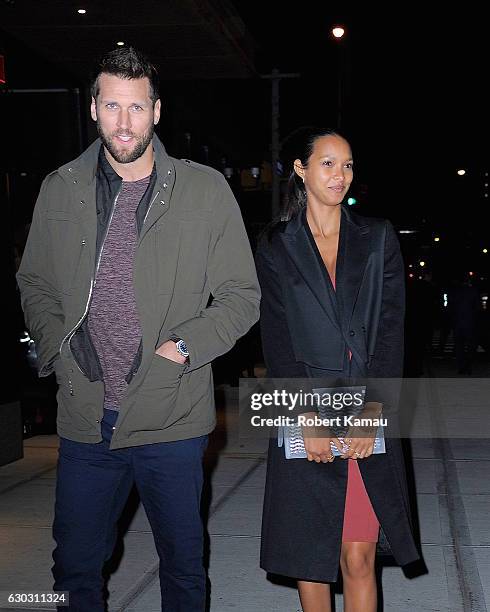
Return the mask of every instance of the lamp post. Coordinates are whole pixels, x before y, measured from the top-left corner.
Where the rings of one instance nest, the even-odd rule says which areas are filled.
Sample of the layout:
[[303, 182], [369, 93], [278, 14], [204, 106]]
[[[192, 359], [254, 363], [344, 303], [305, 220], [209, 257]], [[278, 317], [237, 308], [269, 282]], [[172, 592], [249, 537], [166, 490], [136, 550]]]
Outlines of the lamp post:
[[345, 29], [341, 26], [337, 25], [332, 28], [331, 32], [338, 45], [338, 80], [337, 103], [337, 128], [341, 130], [342, 116], [342, 101], [344, 58], [344, 48], [342, 40], [345, 34]]
[[272, 217], [274, 218], [279, 214], [280, 208], [280, 178], [278, 172], [278, 165], [281, 147], [279, 125], [279, 83], [282, 78], [297, 78], [301, 75], [297, 73], [281, 73], [276, 68], [272, 70], [271, 74], [261, 75], [261, 78], [271, 79], [272, 88], [271, 105], [271, 151], [272, 173]]

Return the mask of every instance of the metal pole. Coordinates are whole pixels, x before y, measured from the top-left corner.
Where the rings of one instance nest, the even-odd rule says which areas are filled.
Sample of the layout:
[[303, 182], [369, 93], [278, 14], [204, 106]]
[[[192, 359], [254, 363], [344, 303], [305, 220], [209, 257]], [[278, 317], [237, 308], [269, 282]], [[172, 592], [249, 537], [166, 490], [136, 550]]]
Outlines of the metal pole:
[[281, 78], [296, 78], [300, 77], [300, 73], [281, 73], [275, 67], [269, 75], [261, 75], [262, 78], [271, 79], [272, 88], [271, 97], [271, 151], [272, 173], [272, 201], [271, 206], [272, 218], [276, 218], [279, 214], [280, 210], [280, 177], [278, 173], [278, 163], [280, 158], [281, 146], [280, 139], [279, 118], [280, 114], [279, 109], [279, 85]]
[[343, 76], [343, 63], [342, 46], [342, 42], [340, 39], [337, 44], [338, 44], [338, 85], [337, 108], [337, 129], [341, 130], [342, 124], [342, 98]]
[[80, 88], [73, 88], [73, 94], [75, 106], [77, 120], [78, 140], [79, 144], [79, 148], [80, 154], [84, 150], [84, 146], [83, 131], [81, 110], [80, 99]]
[[271, 134], [272, 179], [272, 219], [276, 218], [279, 214], [280, 210], [280, 178], [278, 172], [278, 164], [280, 153], [279, 118], [279, 83], [280, 79], [278, 69], [272, 69], [272, 108], [271, 125], [272, 129]]

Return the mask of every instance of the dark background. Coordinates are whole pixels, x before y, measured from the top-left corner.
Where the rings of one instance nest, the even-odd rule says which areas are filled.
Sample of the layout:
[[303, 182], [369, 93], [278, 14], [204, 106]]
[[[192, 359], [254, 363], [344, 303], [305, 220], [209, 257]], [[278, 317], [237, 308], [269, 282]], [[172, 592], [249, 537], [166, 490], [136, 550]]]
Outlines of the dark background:
[[[426, 270], [438, 300], [458, 271], [472, 272], [482, 296], [488, 295], [489, 254], [482, 254], [483, 247], [490, 249], [488, 233], [488, 39], [483, 11], [474, 3], [433, 9], [429, 3], [359, 8], [350, 3], [338, 10], [320, 2], [299, 2], [286, 9], [284, 3], [253, 0], [143, 0], [137, 4], [111, 0], [103, 2], [63, 0], [28, 1], [0, 0], [0, 54], [4, 54], [7, 82], [0, 86], [0, 111], [2, 131], [0, 196], [4, 213], [2, 270], [9, 297], [10, 342], [23, 330], [12, 273], [15, 267], [13, 245], [20, 256], [40, 183], [46, 173], [77, 156], [96, 136], [89, 114], [89, 76], [94, 58], [122, 40], [146, 52], [160, 69], [163, 113], [158, 133], [172, 156], [187, 157], [223, 170], [226, 165], [235, 170], [230, 182], [239, 202], [252, 242], [271, 214], [270, 180], [265, 169], [271, 158], [271, 81], [262, 77], [274, 69], [298, 75], [280, 82], [280, 137], [285, 143], [281, 154], [283, 187], [294, 155], [295, 132], [304, 125], [337, 126], [339, 81], [341, 85], [341, 127], [352, 143], [355, 161], [354, 208], [362, 214], [389, 217], [398, 230], [416, 230], [411, 234], [399, 234], [407, 267], [407, 281], [414, 283]], [[334, 40], [329, 30], [338, 23], [347, 31], [342, 41]], [[249, 170], [253, 165], [264, 169], [259, 181], [250, 181]], [[87, 15], [79, 15], [76, 8], [86, 8]], [[465, 176], [457, 176], [458, 167], [466, 170]]]

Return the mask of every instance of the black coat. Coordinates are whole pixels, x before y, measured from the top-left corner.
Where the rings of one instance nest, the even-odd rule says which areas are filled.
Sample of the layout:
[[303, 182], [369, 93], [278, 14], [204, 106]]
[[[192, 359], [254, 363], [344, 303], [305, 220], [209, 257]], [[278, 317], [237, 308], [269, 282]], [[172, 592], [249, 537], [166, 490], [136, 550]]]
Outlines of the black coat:
[[[342, 205], [335, 292], [306, 222], [304, 210], [288, 222], [279, 223], [259, 245], [256, 258], [259, 281], [262, 289], [261, 328], [263, 350], [269, 378], [361, 377], [376, 378], [401, 378], [403, 366], [403, 337], [405, 297], [403, 262], [396, 233], [389, 221], [357, 215]], [[262, 532], [261, 566], [269, 572], [291, 576], [301, 579], [328, 582], [337, 580], [347, 479], [347, 461], [339, 459], [327, 464], [284, 459], [284, 448], [277, 448], [277, 441], [273, 439], [270, 444]], [[401, 565], [417, 560], [419, 556], [412, 532], [404, 462], [399, 438], [386, 438], [387, 453], [371, 456], [358, 462], [368, 494], [394, 558]], [[352, 353], [352, 360], [345, 359], [349, 348]]]

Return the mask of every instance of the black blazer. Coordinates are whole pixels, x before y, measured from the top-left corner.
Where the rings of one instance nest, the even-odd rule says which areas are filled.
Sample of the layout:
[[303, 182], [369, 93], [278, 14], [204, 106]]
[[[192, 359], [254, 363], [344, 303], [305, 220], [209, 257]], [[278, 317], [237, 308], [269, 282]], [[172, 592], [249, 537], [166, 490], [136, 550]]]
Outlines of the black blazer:
[[264, 355], [269, 377], [317, 377], [343, 371], [347, 349], [351, 350], [357, 376], [401, 378], [403, 369], [403, 344], [405, 299], [404, 270], [398, 239], [391, 223], [387, 220], [360, 216], [342, 205], [338, 253], [336, 267], [336, 293], [327, 286], [331, 282], [307, 227], [304, 210], [289, 221], [280, 223], [260, 241], [256, 256], [257, 269], [262, 291], [261, 314], [261, 330]]
[[[398, 384], [376, 384], [375, 378], [401, 379], [403, 367], [403, 337], [405, 302], [404, 267], [396, 234], [390, 221], [360, 216], [342, 205], [335, 292], [305, 219], [305, 210], [287, 222], [280, 222], [260, 241], [256, 256], [257, 270], [262, 292], [260, 325], [265, 362], [270, 378], [368, 378], [366, 400], [382, 401], [384, 415], [397, 408]], [[314, 580], [335, 580], [339, 556], [347, 475], [347, 462], [337, 461], [318, 472], [319, 481], [312, 485], [311, 464], [284, 460], [282, 450], [277, 448], [277, 441], [271, 438], [264, 508], [261, 566], [269, 571], [298, 577], [297, 562], [291, 570], [283, 559], [284, 551], [277, 541], [289, 541], [291, 532], [298, 529], [296, 517], [308, 512], [300, 499], [292, 512], [283, 512], [297, 496], [289, 494], [292, 486], [303, 490], [305, 500], [315, 487], [325, 487], [328, 494], [328, 516], [314, 527], [313, 534], [306, 527], [297, 538], [312, 545], [307, 550], [314, 550], [314, 543], [321, 540], [329, 553], [323, 561], [326, 565]], [[387, 436], [385, 454], [373, 455], [359, 462], [359, 467], [371, 501], [394, 558], [401, 565], [417, 560], [419, 556], [413, 535], [404, 461], [400, 439]], [[306, 550], [304, 557], [308, 566], [312, 559]], [[352, 350], [352, 360], [348, 360], [348, 349]], [[311, 576], [307, 569], [300, 575]]]

